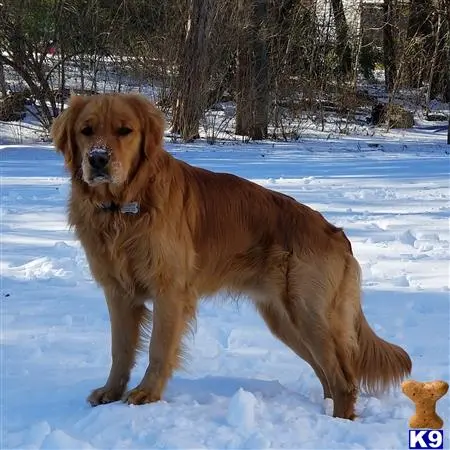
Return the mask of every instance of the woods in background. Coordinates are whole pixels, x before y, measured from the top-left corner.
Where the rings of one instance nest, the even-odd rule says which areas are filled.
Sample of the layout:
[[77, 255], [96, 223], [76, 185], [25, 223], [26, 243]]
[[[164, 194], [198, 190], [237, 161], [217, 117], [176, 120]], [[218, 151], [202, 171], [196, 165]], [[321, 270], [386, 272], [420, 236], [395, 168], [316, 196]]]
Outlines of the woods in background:
[[[200, 127], [213, 134], [233, 120], [235, 133], [252, 139], [277, 138], [295, 138], [295, 123], [306, 117], [324, 127], [326, 111], [331, 110], [342, 119], [342, 129], [346, 127], [358, 107], [376, 102], [368, 87], [375, 82], [377, 73], [384, 73], [382, 81], [387, 103], [387, 115], [405, 92], [417, 96], [417, 104], [427, 110], [431, 101], [450, 102], [450, 35], [449, 31], [450, 9], [448, 0], [382, 0], [378, 2], [331, 0], [167, 0], [163, 2], [143, 0], [1, 0], [0, 5], [0, 93], [4, 98], [20, 84], [22, 97], [32, 104], [28, 109], [47, 128], [64, 105], [70, 91], [92, 93], [112, 90], [119, 91], [140, 90], [153, 97], [169, 118], [172, 131], [188, 142], [198, 137]], [[229, 103], [234, 106], [219, 119], [208, 112]], [[18, 79], [14, 86], [7, 83], [5, 73], [13, 73]]]

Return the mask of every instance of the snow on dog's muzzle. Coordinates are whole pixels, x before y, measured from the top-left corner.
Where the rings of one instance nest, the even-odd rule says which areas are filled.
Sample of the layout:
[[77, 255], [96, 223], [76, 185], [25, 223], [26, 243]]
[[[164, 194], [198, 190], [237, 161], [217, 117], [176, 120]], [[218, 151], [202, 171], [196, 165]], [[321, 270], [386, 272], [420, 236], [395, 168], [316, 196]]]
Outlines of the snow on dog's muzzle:
[[93, 171], [97, 174], [106, 174], [106, 169], [110, 161], [111, 156], [111, 152], [108, 148], [102, 147], [93, 147], [88, 153], [88, 161]]

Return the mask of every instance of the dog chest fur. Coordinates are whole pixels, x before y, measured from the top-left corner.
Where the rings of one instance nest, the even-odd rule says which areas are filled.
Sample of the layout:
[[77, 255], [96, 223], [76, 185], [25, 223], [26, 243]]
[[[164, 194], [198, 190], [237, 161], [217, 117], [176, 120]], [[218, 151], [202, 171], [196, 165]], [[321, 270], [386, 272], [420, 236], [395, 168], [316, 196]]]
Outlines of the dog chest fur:
[[[143, 240], [148, 241], [152, 239], [149, 226], [143, 227], [141, 222], [149, 219], [145, 218], [128, 217], [119, 212], [97, 211], [93, 214], [76, 210], [69, 215], [76, 234], [86, 251], [88, 262], [94, 278], [101, 285], [114, 283], [123, 290], [131, 295], [139, 294], [146, 295], [152, 295], [155, 286], [149, 285], [150, 274], [155, 271], [154, 264], [155, 256], [149, 252], [150, 246], [142, 245]], [[149, 231], [143, 236], [143, 230]], [[141, 265], [143, 261], [147, 261], [145, 265]]]

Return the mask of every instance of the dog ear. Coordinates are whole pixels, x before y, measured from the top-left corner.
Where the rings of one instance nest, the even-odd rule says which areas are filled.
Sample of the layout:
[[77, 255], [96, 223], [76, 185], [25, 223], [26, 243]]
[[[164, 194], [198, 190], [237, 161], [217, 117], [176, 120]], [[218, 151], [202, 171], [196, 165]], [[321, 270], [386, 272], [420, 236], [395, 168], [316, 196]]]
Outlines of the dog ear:
[[165, 119], [163, 113], [158, 109], [144, 96], [137, 94], [128, 94], [128, 100], [137, 114], [142, 124], [142, 144], [145, 155], [147, 158], [151, 158], [155, 151], [162, 146], [165, 126]]
[[56, 117], [53, 122], [50, 133], [53, 142], [57, 151], [60, 151], [64, 156], [66, 166], [70, 169], [73, 169], [73, 163], [76, 156], [76, 144], [74, 134], [74, 124], [78, 115], [87, 102], [88, 97], [84, 96], [75, 96], [71, 95], [69, 102], [69, 107]]

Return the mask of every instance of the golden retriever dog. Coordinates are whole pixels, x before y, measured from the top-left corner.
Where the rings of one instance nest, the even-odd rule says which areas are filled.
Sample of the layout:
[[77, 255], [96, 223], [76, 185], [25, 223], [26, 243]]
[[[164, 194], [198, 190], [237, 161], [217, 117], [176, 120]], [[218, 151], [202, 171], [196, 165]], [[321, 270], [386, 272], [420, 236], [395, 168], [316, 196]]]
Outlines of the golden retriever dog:
[[[182, 361], [182, 338], [194, 323], [199, 300], [221, 291], [250, 298], [266, 323], [271, 333], [311, 366], [323, 386], [324, 397], [333, 399], [335, 417], [353, 419], [355, 401], [360, 388], [377, 391], [398, 383], [411, 372], [411, 360], [404, 350], [379, 338], [368, 325], [361, 307], [360, 268], [352, 252], [351, 244], [342, 230], [329, 223], [321, 214], [289, 197], [233, 175], [196, 168], [176, 159], [163, 149], [164, 118], [162, 114], [144, 97], [133, 94], [108, 94], [88, 97], [76, 96], [71, 98], [69, 107], [54, 120], [52, 137], [56, 148], [64, 155], [65, 165], [71, 176], [68, 220], [84, 248], [93, 277], [103, 289], [110, 316], [112, 365], [105, 385], [93, 391], [87, 399], [93, 406], [121, 399], [133, 405], [160, 401], [168, 381]], [[137, 349], [142, 347], [142, 334], [150, 324], [149, 365], [139, 385], [126, 392]], [[152, 313], [145, 306], [146, 301], [152, 302]]]

